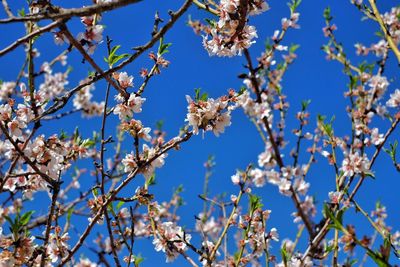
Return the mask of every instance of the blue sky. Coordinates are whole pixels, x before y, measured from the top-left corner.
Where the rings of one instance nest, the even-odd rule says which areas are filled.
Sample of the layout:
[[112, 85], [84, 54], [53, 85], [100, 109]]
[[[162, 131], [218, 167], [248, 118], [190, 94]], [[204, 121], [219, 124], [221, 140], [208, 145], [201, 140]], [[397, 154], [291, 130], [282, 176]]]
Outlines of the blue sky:
[[[331, 6], [334, 23], [338, 26], [337, 37], [344, 45], [347, 55], [357, 64], [365, 59], [355, 55], [354, 43], [360, 42], [366, 45], [378, 40], [374, 34], [379, 25], [369, 21], [361, 21], [362, 15], [347, 1], [336, 1], [332, 0], [318, 1], [305, 0], [299, 7], [301, 29], [290, 30], [283, 44], [299, 43], [298, 57], [287, 73], [282, 84], [291, 106], [288, 115], [286, 136], [290, 142], [285, 157], [289, 157], [288, 152], [295, 144], [294, 135], [289, 131], [298, 125], [294, 115], [300, 109], [302, 100], [311, 99], [310, 111], [311, 115], [310, 126], [306, 129], [311, 132], [314, 128], [317, 114], [337, 117], [334, 123], [335, 132], [339, 135], [350, 134], [350, 121], [345, 111], [347, 103], [343, 95], [349, 79], [342, 72], [342, 66], [336, 62], [328, 62], [320, 47], [327, 42], [321, 30], [325, 24], [322, 15], [324, 7]], [[189, 11], [166, 36], [165, 41], [174, 43], [166, 57], [172, 63], [162, 74], [152, 79], [144, 94], [147, 99], [143, 112], [137, 117], [146, 125], [154, 128], [156, 121], [163, 120], [169, 138], [173, 137], [184, 124], [186, 113], [185, 94], [194, 95], [194, 88], [201, 88], [212, 97], [217, 97], [226, 93], [229, 88], [239, 89], [243, 83], [236, 76], [246, 71], [243, 67], [245, 61], [243, 57], [226, 58], [210, 57], [202, 47], [201, 37], [195, 35], [190, 27], [185, 25], [190, 13], [193, 19], [206, 17], [205, 13], [192, 6]], [[204, 172], [203, 164], [210, 155], [214, 155], [217, 164], [210, 182], [210, 193], [214, 195], [224, 192], [228, 194], [237, 193], [237, 189], [231, 185], [230, 177], [237, 168], [243, 169], [251, 162], [256, 163], [258, 154], [264, 150], [262, 142], [253, 126], [241, 111], [234, 111], [232, 125], [218, 138], [209, 133], [195, 136], [178, 151], [170, 152], [164, 168], [157, 171], [157, 184], [152, 190], [159, 200], [167, 200], [178, 185], [183, 184], [186, 205], [180, 209], [181, 224], [190, 227], [194, 225], [194, 215], [201, 211], [202, 203], [196, 196], [202, 192]], [[163, 1], [149, 0], [104, 15], [102, 23], [106, 25], [104, 35], [109, 35], [114, 41], [114, 45], [120, 44], [122, 52], [130, 52], [130, 48], [145, 43], [149, 38], [153, 26], [152, 18], [158, 9], [162, 18], [168, 19], [167, 9], [176, 10], [183, 1]], [[400, 183], [399, 176], [390, 163], [388, 155], [382, 153], [375, 165], [376, 180], [367, 180], [357, 198], [364, 209], [371, 210], [378, 199], [387, 206], [389, 214], [388, 224], [397, 228], [400, 220], [399, 195], [392, 189]], [[272, 210], [269, 226], [278, 228], [282, 239], [286, 237], [294, 239], [296, 229], [289, 214], [295, 210], [291, 200], [280, 195], [275, 187], [268, 185], [255, 192], [263, 198], [265, 207]], [[253, 58], [259, 56], [263, 50], [265, 38], [271, 36], [275, 29], [279, 29], [281, 18], [290, 16], [285, 1], [269, 1], [271, 10], [251, 19], [249, 24], [256, 25], [259, 37], [250, 50]], [[334, 189], [335, 178], [331, 168], [322, 157], [318, 157], [318, 164], [312, 167], [308, 179], [311, 184], [310, 193], [318, 199], [320, 204], [328, 198], [328, 192]], [[42, 133], [50, 135], [63, 129], [70, 133], [77, 125], [83, 134], [91, 135], [92, 131], [100, 128], [100, 119], [87, 120], [75, 115], [67, 119], [43, 125]], [[24, 56], [23, 49], [19, 48], [15, 52], [0, 59], [2, 63], [0, 78], [7, 81], [16, 77]], [[163, 266], [164, 255], [155, 252], [150, 241], [138, 242], [135, 252], [141, 252], [146, 259], [143, 266]], [[69, 87], [73, 87], [90, 71], [90, 66], [81, 64], [81, 58], [75, 50], [69, 57], [69, 64], [73, 66]], [[23, 34], [23, 26], [16, 25], [0, 25], [0, 46], [4, 47]], [[37, 43], [41, 55], [40, 60], [49, 60], [66, 48], [50, 45], [52, 37], [47, 34]], [[123, 70], [135, 76], [136, 85], [140, 84], [141, 79], [138, 73], [142, 67], [151, 67], [151, 61], [144, 56]], [[389, 93], [399, 87], [398, 70], [395, 60], [391, 55], [386, 74], [392, 82]], [[350, 216], [352, 224], [358, 222], [358, 232], [372, 232], [365, 219], [356, 219]], [[102, 67], [107, 68], [102, 58], [107, 48], [102, 43], [95, 54], [95, 59]], [[99, 81], [96, 85], [95, 98], [101, 101], [104, 97], [105, 83]], [[396, 1], [377, 1], [381, 11], [387, 11]], [[144, 181], [140, 178], [123, 191], [129, 195]], [[83, 29], [78, 19], [73, 19], [70, 28], [76, 34]], [[84, 1], [52, 1], [56, 4], [78, 6]], [[112, 118], [106, 134], [114, 134], [117, 118]], [[132, 144], [128, 140], [124, 147], [129, 153]], [[387, 122], [377, 124], [384, 131], [388, 126]], [[22, 5], [26, 1], [18, 0], [12, 6]], [[392, 140], [399, 136], [398, 130], [392, 135]], [[180, 259], [175, 265], [184, 264]], [[368, 57], [371, 62], [376, 58]], [[322, 218], [320, 212], [316, 218]]]

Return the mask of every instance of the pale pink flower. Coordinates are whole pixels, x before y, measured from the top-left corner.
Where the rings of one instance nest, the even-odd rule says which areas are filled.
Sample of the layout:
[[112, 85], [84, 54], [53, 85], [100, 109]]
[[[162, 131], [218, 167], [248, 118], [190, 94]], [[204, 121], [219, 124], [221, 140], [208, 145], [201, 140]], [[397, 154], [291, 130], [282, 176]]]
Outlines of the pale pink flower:
[[129, 75], [125, 72], [120, 72], [118, 76], [118, 81], [121, 87], [125, 89], [133, 86], [133, 76], [127, 76]]
[[175, 260], [180, 254], [178, 253], [181, 251], [183, 252], [187, 250], [186, 242], [190, 242], [191, 236], [192, 235], [184, 233], [181, 227], [177, 226], [172, 222], [165, 222], [160, 225], [158, 225], [157, 229], [157, 233], [154, 238], [153, 243], [156, 251], [161, 251], [165, 252], [167, 258], [165, 262], [171, 262]]
[[264, 186], [266, 182], [265, 175], [263, 171], [257, 168], [250, 170], [249, 175], [252, 179], [253, 184], [257, 187], [262, 187]]
[[393, 94], [390, 94], [390, 98], [386, 103], [387, 106], [390, 107], [394, 108], [399, 107], [400, 107], [400, 90], [398, 89], [397, 88]]
[[329, 195], [330, 203], [334, 204], [338, 204], [339, 202], [340, 194], [341, 193], [336, 191], [334, 192], [330, 191], [328, 195]]
[[347, 157], [343, 160], [341, 169], [344, 173], [344, 176], [350, 177], [356, 174], [366, 173], [369, 169], [369, 161], [366, 155], [360, 156], [358, 152], [353, 153], [352, 151]]
[[134, 170], [137, 166], [136, 159], [133, 153], [133, 152], [131, 153], [126, 155], [124, 159], [122, 159], [122, 163], [124, 166], [124, 171], [126, 172], [130, 172]]
[[272, 228], [269, 233], [268, 236], [268, 237], [277, 242], [279, 241], [279, 236], [278, 232], [276, 228]]
[[231, 180], [234, 185], [238, 185], [239, 184], [241, 179], [240, 178], [240, 173], [237, 172], [237, 173], [231, 176]]

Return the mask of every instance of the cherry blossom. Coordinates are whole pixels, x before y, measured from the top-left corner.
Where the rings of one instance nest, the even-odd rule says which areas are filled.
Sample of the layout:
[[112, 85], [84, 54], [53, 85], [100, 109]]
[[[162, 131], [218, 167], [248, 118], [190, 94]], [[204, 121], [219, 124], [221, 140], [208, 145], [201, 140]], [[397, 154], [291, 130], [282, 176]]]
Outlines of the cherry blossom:
[[397, 88], [393, 94], [390, 94], [390, 98], [387, 102], [386, 105], [389, 107], [395, 108], [400, 106], [400, 90], [398, 89]]
[[186, 242], [190, 242], [191, 238], [191, 234], [185, 234], [181, 227], [175, 225], [171, 222], [165, 222], [158, 226], [157, 232], [157, 236], [154, 238], [153, 243], [156, 251], [163, 251], [167, 257], [166, 262], [171, 262], [175, 260], [179, 256], [179, 252], [184, 251], [188, 249]]
[[344, 173], [342, 174], [345, 176], [350, 177], [357, 174], [360, 174], [368, 172], [369, 168], [369, 161], [366, 155], [365, 154], [361, 156], [360, 156], [359, 152], [352, 152], [343, 160], [341, 169]]
[[121, 120], [133, 117], [133, 113], [140, 113], [142, 110], [142, 105], [146, 99], [136, 95], [135, 93], [132, 93], [127, 101], [127, 103], [124, 103], [120, 95], [117, 98], [117, 100], [122, 103], [117, 104], [117, 105], [114, 110], [114, 114], [118, 115]]
[[185, 119], [193, 129], [193, 134], [198, 134], [200, 128], [204, 131], [212, 131], [217, 136], [224, 132], [225, 128], [231, 124], [230, 120], [231, 116], [230, 111], [227, 109], [229, 102], [227, 99], [220, 98], [215, 100], [212, 98], [207, 99], [206, 101], [200, 100], [196, 102], [190, 96], [186, 96], [188, 104], [188, 113], [186, 119]]

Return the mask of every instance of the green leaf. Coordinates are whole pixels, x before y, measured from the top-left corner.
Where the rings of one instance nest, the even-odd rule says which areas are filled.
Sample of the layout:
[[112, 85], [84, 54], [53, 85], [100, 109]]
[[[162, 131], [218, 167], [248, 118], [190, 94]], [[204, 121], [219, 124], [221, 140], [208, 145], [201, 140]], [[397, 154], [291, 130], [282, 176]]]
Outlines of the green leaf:
[[331, 15], [331, 10], [329, 6], [325, 8], [323, 12], [323, 16], [326, 21], [330, 22], [333, 18]]
[[25, 17], [26, 13], [24, 8], [23, 8], [19, 10], [18, 11], [19, 16], [24, 17]]
[[295, 13], [296, 9], [297, 9], [301, 2], [301, 0], [293, 0], [289, 3], [288, 4], [289, 8], [292, 14]]
[[110, 53], [106, 59], [104, 56], [104, 61], [110, 65], [108, 66], [112, 66], [115, 65], [119, 61], [130, 56], [130, 55], [126, 53], [119, 55], [116, 54], [116, 53], [121, 46], [120, 45], [116, 45], [111, 49]]
[[69, 138], [69, 137], [65, 131], [63, 130], [62, 129], [60, 135], [59, 139], [61, 140], [65, 140], [65, 139]]
[[72, 207], [68, 209], [67, 213], [67, 217], [66, 217], [68, 224], [70, 222], [72, 214], [73, 214], [74, 208]]
[[356, 87], [358, 81], [358, 77], [352, 75], [348, 76], [350, 77], [350, 82], [349, 86], [351, 90], [352, 89]]
[[281, 249], [281, 252], [282, 260], [284, 264], [284, 266], [287, 266], [287, 264], [289, 257], [288, 253], [286, 249], [286, 241]]
[[129, 54], [125, 53], [120, 55], [119, 55], [112, 58], [111, 65], [115, 65], [117, 63], [121, 60], [130, 56]]
[[156, 123], [156, 129], [161, 132], [162, 132], [163, 124], [164, 126], [164, 121], [162, 120], [158, 120]]
[[76, 127], [73, 134], [73, 140], [75, 143], [79, 143], [80, 136], [78, 127]]
[[198, 101], [200, 97], [200, 91], [201, 89], [200, 88], [196, 88], [195, 91], [195, 100]]
[[367, 255], [380, 267], [387, 267], [389, 266], [382, 258], [379, 254], [379, 253], [371, 251], [367, 251]]
[[205, 20], [211, 27], [215, 28], [217, 25], [216, 21], [211, 19], [206, 18]]
[[351, 260], [347, 260], [345, 267], [346, 266], [351, 266], [355, 265], [358, 261], [357, 259], [353, 259]]
[[140, 263], [141, 263], [145, 260], [140, 254], [136, 256], [132, 256], [134, 257], [134, 263], [136, 267], [138, 267]]
[[81, 145], [86, 148], [90, 148], [95, 146], [95, 144], [96, 144], [94, 140], [88, 139], [86, 139], [82, 141]]
[[398, 144], [398, 142], [396, 139], [395, 142], [392, 144], [390, 144], [390, 149], [383, 148], [386, 153], [390, 156], [393, 162], [396, 162], [396, 152]]
[[116, 210], [120, 210], [121, 206], [125, 203], [123, 201], [119, 201], [116, 206]]
[[337, 218], [335, 215], [330, 209], [326, 203], [325, 202], [323, 210], [325, 218], [330, 218], [332, 222], [333, 223], [329, 225], [328, 228], [332, 229], [332, 228], [336, 229], [340, 231], [343, 231], [344, 229], [342, 222], [343, 211], [339, 212], [338, 213]]
[[384, 245], [383, 245], [385, 253], [384, 254], [384, 258], [386, 262], [390, 260], [389, 259], [391, 252], [392, 245], [391, 242], [391, 235], [389, 234], [384, 240]]
[[362, 173], [367, 177], [373, 177], [371, 178], [375, 179], [375, 176], [373, 172], [369, 170], [367, 170]]
[[184, 188], [182, 184], [181, 184], [174, 190], [174, 194], [176, 195], [182, 193], [184, 190]]
[[250, 205], [250, 211], [251, 213], [260, 208], [262, 208], [263, 205], [260, 197], [256, 195], [252, 194], [249, 199]]
[[205, 101], [207, 101], [208, 97], [208, 94], [207, 93], [203, 93], [200, 98], [200, 100]]
[[248, 89], [244, 86], [242, 86], [239, 91], [238, 93], [238, 97], [239, 96], [246, 92], [247, 90]]
[[291, 53], [295, 53], [295, 51], [301, 46], [298, 44], [292, 44], [291, 46], [290, 44], [289, 51]]
[[148, 179], [146, 181], [147, 186], [151, 186], [156, 184], [156, 180], [155, 179], [156, 177], [154, 172], [151, 177]]
[[30, 211], [25, 213], [24, 213], [20, 219], [19, 222], [20, 226], [24, 226], [30, 221], [31, 215], [36, 211]]
[[109, 211], [110, 213], [111, 211], [111, 213], [115, 218], [116, 216], [116, 215], [112, 202], [108, 204], [107, 207]]
[[311, 101], [312, 100], [305, 100], [303, 101], [302, 102], [302, 109], [303, 111], [306, 110], [309, 105], [310, 105]]
[[161, 37], [158, 49], [158, 55], [160, 55], [160, 56], [164, 54], [169, 52], [168, 48], [173, 44], [171, 43], [164, 43], [164, 39], [162, 38]]
[[196, 102], [199, 101], [207, 101], [208, 97], [208, 94], [206, 93], [202, 93], [201, 95], [201, 90], [202, 89], [198, 88], [196, 89], [195, 90], [195, 98]]
[[371, 73], [373, 70], [375, 65], [373, 63], [369, 64], [365, 61], [363, 62], [360, 64], [359, 64], [358, 68], [359, 68], [361, 72], [367, 72]]
[[326, 247], [324, 249], [325, 253], [329, 254], [329, 253], [333, 251], [334, 247], [334, 245], [326, 245]]
[[333, 129], [333, 122], [335, 118], [335, 116], [332, 117], [329, 123], [325, 123], [326, 116], [318, 115], [317, 117], [317, 121], [318, 125], [323, 131], [327, 136], [332, 137], [334, 132]]
[[93, 195], [95, 198], [99, 195], [97, 187], [96, 189], [95, 187], [92, 191]]
[[265, 42], [265, 50], [268, 51], [272, 49], [272, 46], [270, 38], [267, 38]]

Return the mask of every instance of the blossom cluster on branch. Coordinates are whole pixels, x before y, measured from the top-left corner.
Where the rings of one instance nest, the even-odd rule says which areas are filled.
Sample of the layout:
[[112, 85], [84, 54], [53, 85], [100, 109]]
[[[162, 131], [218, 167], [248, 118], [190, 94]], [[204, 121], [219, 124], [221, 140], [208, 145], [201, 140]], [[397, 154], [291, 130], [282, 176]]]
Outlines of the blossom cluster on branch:
[[[116, 45], [102, 18], [125, 6], [138, 4], [139, 0], [93, 0], [90, 5], [77, 8], [66, 8], [54, 5], [50, 0], [30, 0], [15, 14], [16, 3], [3, 0], [2, 5], [7, 18], [0, 18], [0, 26], [19, 22], [24, 28], [26, 34], [0, 51], [0, 58], [23, 47], [24, 59], [15, 79], [8, 77], [0, 84], [0, 266], [140, 266], [147, 263], [139, 242], [149, 242], [154, 248], [153, 253], [163, 253], [168, 264], [182, 257], [188, 265], [210, 267], [275, 266], [279, 267], [352, 266], [356, 262], [390, 267], [400, 256], [400, 230], [387, 224], [388, 212], [384, 204], [374, 199], [362, 200], [357, 196], [366, 181], [385, 183], [374, 169], [379, 156], [386, 160], [396, 173], [400, 172], [400, 164], [396, 156], [398, 142], [396, 132], [400, 119], [400, 89], [395, 87], [395, 78], [386, 69], [393, 67], [388, 58], [400, 62], [400, 7], [394, 7], [382, 14], [376, 0], [352, 0], [351, 4], [367, 19], [373, 21], [380, 30], [376, 42], [369, 45], [355, 44], [355, 53], [367, 61], [357, 64], [345, 52], [345, 47], [335, 34], [341, 29], [333, 23], [330, 7], [323, 11], [325, 23], [321, 31], [328, 41], [322, 48], [328, 60], [339, 62], [348, 81], [344, 95], [348, 105], [345, 110], [351, 126], [344, 135], [335, 129], [335, 119], [318, 114], [315, 124], [309, 110], [310, 100], [301, 101], [301, 109], [295, 112], [296, 126], [287, 118], [291, 107], [285, 89], [284, 78], [297, 57], [298, 44], [287, 45], [286, 35], [300, 27], [299, 0], [290, 0], [288, 15], [279, 20], [279, 29], [269, 29], [271, 34], [258, 57], [252, 57], [253, 45], [258, 37], [256, 27], [250, 24], [254, 16], [260, 16], [271, 7], [265, 0], [185, 0], [176, 11], [156, 12], [150, 23], [152, 31], [147, 42], [125, 53], [120, 45]], [[203, 46], [210, 56], [228, 57], [241, 56], [244, 68], [239, 75], [238, 89], [224, 88], [227, 93], [213, 98], [196, 88], [193, 96], [186, 95], [186, 115], [178, 119], [182, 125], [177, 134], [169, 138], [161, 120], [156, 123], [148, 122], [143, 113], [151, 99], [152, 81], [162, 74], [168, 75], [171, 44], [166, 42], [166, 35], [194, 5], [208, 18], [201, 20], [188, 18], [187, 23], [197, 34], [201, 34]], [[216, 164], [212, 156], [206, 161], [203, 191], [194, 192], [202, 202], [202, 208], [194, 205], [190, 216], [179, 211], [186, 202], [183, 185], [173, 189], [170, 199], [163, 200], [156, 192], [156, 174], [166, 165], [168, 153], [186, 153], [184, 142], [211, 135], [222, 138], [237, 112], [243, 112], [262, 143], [258, 153], [245, 169], [237, 168], [230, 178], [231, 183], [220, 196], [210, 193], [212, 175]], [[295, 237], [270, 218], [275, 215], [265, 198], [267, 190], [275, 190], [292, 203], [290, 214], [296, 233]], [[326, 162], [330, 171], [325, 174], [331, 190], [318, 195], [322, 200], [317, 200], [311, 187], [310, 170]], [[65, 49], [50, 61], [44, 60], [37, 40], [48, 42], [44, 35], [52, 35], [56, 50]], [[79, 62], [89, 69], [89, 74], [75, 73], [69, 62]], [[76, 129], [67, 133], [58, 129], [56, 121], [73, 123]], [[84, 130], [88, 119], [96, 123], [96, 130], [90, 136]], [[351, 210], [368, 224], [368, 228], [348, 218]], [[134, 61], [142, 69], [137, 74], [129, 68]], [[376, 201], [375, 208], [369, 211], [362, 207]], [[147, 53], [147, 57], [140, 64], [136, 59]], [[189, 226], [182, 218], [195, 218]], [[78, 29], [72, 27], [76, 18]], [[179, 99], [185, 106], [185, 96]]]

